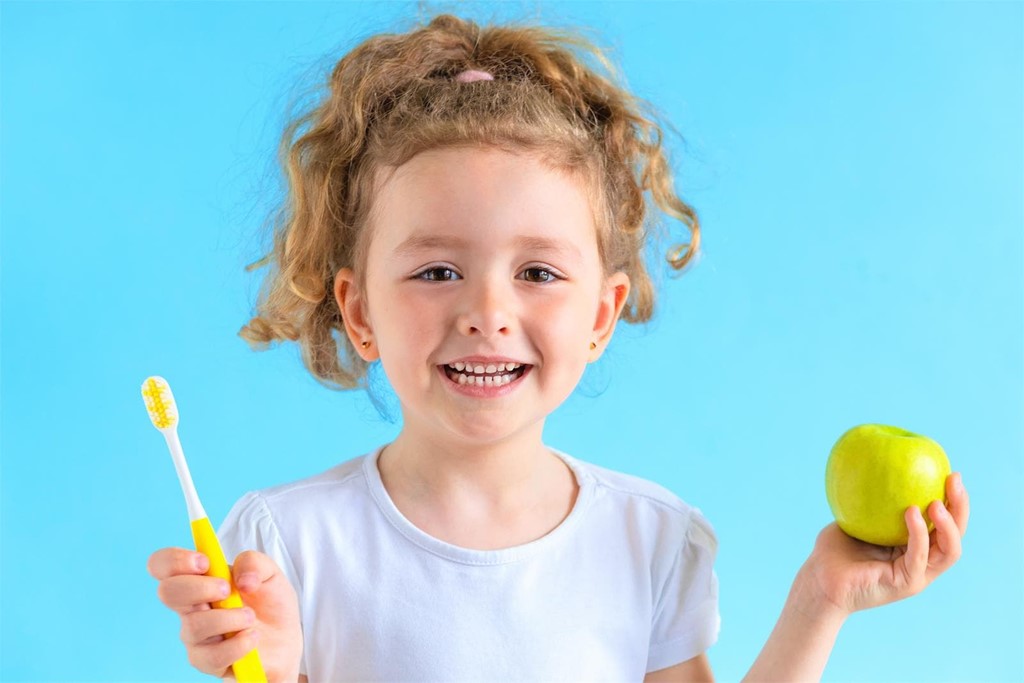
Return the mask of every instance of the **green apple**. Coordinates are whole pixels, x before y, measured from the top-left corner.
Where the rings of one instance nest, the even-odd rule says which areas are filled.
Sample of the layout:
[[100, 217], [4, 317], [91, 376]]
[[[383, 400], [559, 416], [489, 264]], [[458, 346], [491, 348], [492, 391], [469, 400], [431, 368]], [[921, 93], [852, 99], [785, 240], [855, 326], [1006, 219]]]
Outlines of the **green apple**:
[[854, 427], [843, 434], [833, 446], [826, 467], [826, 497], [839, 527], [850, 536], [874, 544], [885, 546], [905, 545], [909, 539], [904, 514], [908, 506], [915, 505], [922, 510], [930, 532], [933, 526], [924, 510], [934, 500], [945, 501], [945, 480], [951, 472], [950, 463], [942, 447], [932, 439], [897, 427], [877, 424], [865, 424]]

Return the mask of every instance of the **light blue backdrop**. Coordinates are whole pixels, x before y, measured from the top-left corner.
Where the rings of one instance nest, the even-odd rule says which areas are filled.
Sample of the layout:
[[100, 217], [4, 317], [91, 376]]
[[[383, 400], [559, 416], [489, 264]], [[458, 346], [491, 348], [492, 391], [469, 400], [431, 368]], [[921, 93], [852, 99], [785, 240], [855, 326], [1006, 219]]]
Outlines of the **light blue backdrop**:
[[[973, 512], [962, 561], [918, 598], [851, 617], [841, 634], [825, 676], [832, 681], [1020, 681], [1022, 667], [1022, 376], [1022, 183], [1023, 5], [1014, 2], [778, 3], [444, 4], [475, 18], [537, 16], [552, 24], [591, 26], [638, 92], [661, 108], [685, 139], [668, 137], [679, 188], [703, 220], [705, 257], [685, 278], [666, 282], [656, 320], [645, 328], [621, 327], [606, 358], [548, 424], [547, 442], [592, 462], [656, 480], [703, 510], [719, 533], [722, 634], [710, 657], [720, 681], [739, 680], [766, 638], [818, 530], [831, 520], [822, 485], [825, 460], [834, 439], [853, 424], [882, 421], [927, 434], [942, 442], [972, 495]], [[253, 353], [235, 333], [248, 318], [258, 281], [242, 267], [261, 255], [260, 226], [278, 188], [273, 154], [289, 100], [353, 44], [416, 11], [413, 3], [379, 5], [278, 3], [6, 3], [2, 11], [2, 671], [3, 681], [199, 681], [178, 639], [179, 619], [158, 602], [145, 560], [157, 547], [191, 544], [185, 508], [166, 447], [147, 419], [138, 388], [150, 373], [169, 378], [182, 410], [181, 436], [200, 493], [215, 524], [244, 491], [311, 475], [367, 450], [396, 434], [362, 394], [331, 393], [306, 375], [293, 348]]]

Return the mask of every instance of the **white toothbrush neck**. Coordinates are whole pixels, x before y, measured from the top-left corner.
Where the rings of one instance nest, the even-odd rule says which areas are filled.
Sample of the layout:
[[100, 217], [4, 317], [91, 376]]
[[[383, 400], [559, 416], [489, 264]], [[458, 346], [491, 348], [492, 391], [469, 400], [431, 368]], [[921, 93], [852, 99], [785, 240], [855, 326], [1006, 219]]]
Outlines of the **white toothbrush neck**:
[[160, 431], [162, 431], [169, 447], [187, 505], [190, 521], [196, 521], [207, 516], [196, 491], [175, 428]]

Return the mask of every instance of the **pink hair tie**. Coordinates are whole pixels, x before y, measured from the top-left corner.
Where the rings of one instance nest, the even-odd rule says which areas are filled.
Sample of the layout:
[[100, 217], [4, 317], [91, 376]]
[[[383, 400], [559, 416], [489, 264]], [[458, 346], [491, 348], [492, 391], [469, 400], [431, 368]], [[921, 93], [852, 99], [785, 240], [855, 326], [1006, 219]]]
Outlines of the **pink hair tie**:
[[462, 72], [455, 77], [455, 80], [462, 83], [472, 82], [482, 80], [494, 80], [494, 77], [488, 72], [476, 70], [467, 70]]

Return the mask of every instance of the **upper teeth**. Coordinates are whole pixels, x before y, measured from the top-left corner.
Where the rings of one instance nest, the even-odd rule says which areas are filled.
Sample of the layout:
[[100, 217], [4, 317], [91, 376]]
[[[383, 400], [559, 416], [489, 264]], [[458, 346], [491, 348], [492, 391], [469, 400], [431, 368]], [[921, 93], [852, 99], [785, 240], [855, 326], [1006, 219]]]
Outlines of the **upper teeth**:
[[492, 374], [498, 372], [508, 372], [522, 367], [522, 364], [516, 363], [506, 363], [490, 364], [486, 365], [480, 364], [473, 365], [462, 362], [457, 362], [448, 366], [460, 372], [464, 371], [479, 374]]

